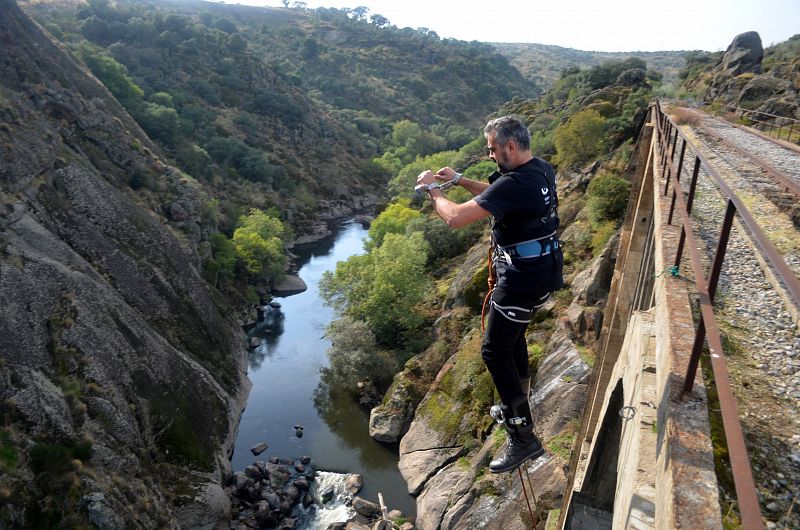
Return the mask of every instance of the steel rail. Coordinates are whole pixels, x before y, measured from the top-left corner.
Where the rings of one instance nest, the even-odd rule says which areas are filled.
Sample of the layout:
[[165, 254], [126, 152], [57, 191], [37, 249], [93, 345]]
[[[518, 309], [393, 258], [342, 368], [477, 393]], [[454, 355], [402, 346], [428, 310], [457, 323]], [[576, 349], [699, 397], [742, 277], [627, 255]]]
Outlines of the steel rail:
[[800, 199], [800, 183], [794, 179], [783, 173], [765, 160], [743, 149], [743, 148], [727, 139], [706, 125], [699, 124], [692, 126], [699, 129], [713, 137], [720, 142], [734, 150], [743, 156], [749, 159], [768, 173], [772, 177], [776, 180], [786, 189]]
[[[785, 141], [792, 145], [796, 145], [800, 142], [800, 138], [793, 142], [791, 139], [796, 127], [800, 133], [800, 120], [791, 117], [781, 116], [761, 111], [746, 109], [727, 104], [723, 107], [737, 115], [751, 115], [750, 119], [755, 123], [761, 124], [765, 126], [769, 126], [768, 134], [775, 130], [775, 126], [774, 121], [781, 120], [788, 122], [789, 129], [787, 132], [787, 136]], [[781, 140], [782, 131], [787, 125], [778, 125], [777, 140]], [[765, 121], [755, 118], [754, 115], [762, 116], [766, 116], [772, 119], [771, 121]], [[772, 141], [776, 140], [766, 133], [765, 136]]]
[[[723, 194], [726, 199], [730, 199], [734, 204], [738, 213], [755, 244], [777, 274], [795, 305], [800, 307], [800, 281], [771, 242], [745, 205], [715, 170], [711, 164], [701, 155], [696, 146], [683, 136], [667, 115], [662, 113], [659, 104], [658, 111], [670, 125], [669, 130], [675, 129], [675, 140], [672, 140], [673, 150], [679, 136], [695, 154], [714, 183]], [[669, 184], [665, 184], [665, 195]]]
[[[687, 243], [701, 309], [700, 318], [684, 386], [684, 393], [691, 390], [703, 345], [707, 338], [710, 355], [710, 360], [718, 396], [740, 514], [743, 528], [750, 530], [759, 530], [764, 528], [748, 455], [726, 364], [719, 330], [714, 312], [713, 301], [734, 216], [737, 212], [741, 215], [747, 209], [739, 210], [740, 202], [725, 185], [722, 191], [727, 197], [726, 213], [712, 265], [710, 278], [706, 279], [701, 256], [697, 246], [690, 217], [690, 210], [680, 184], [680, 174], [676, 172], [674, 158], [678, 136], [682, 137], [684, 144], [681, 150], [681, 158], [688, 142], [680, 133], [677, 126], [662, 112], [657, 99], [655, 103], [657, 129], [659, 134], [661, 156], [668, 159], [664, 165], [667, 172], [661, 172], [666, 182], [664, 194], [668, 192], [669, 183], [673, 183], [671, 211], [678, 202], [682, 226], [681, 239], [676, 257], [676, 266], [680, 263], [684, 239]], [[713, 170], [694, 149], [696, 158], [691, 189], [695, 188], [698, 172], [698, 160], [704, 165], [709, 174], [713, 174]], [[671, 138], [674, 129], [676, 138]], [[682, 159], [677, 165], [682, 167]]]

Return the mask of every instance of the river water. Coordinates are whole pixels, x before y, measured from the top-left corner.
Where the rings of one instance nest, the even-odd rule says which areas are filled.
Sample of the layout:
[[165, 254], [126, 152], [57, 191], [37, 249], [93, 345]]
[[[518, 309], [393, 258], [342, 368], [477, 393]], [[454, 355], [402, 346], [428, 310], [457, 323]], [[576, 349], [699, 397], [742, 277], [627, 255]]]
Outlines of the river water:
[[[415, 500], [407, 494], [406, 484], [397, 468], [398, 459], [397, 448], [375, 442], [368, 435], [368, 413], [347, 397], [323, 394], [315, 400], [315, 393], [320, 381], [320, 369], [328, 363], [326, 352], [331, 343], [324, 337], [325, 328], [335, 316], [332, 309], [323, 305], [319, 297], [318, 284], [323, 272], [335, 270], [336, 263], [363, 252], [363, 242], [368, 232], [356, 222], [342, 223], [332, 238], [296, 251], [299, 275], [309, 287], [305, 292], [276, 300], [280, 303], [283, 320], [273, 333], [262, 337], [261, 346], [251, 352], [248, 375], [253, 385], [241, 420], [232, 463], [233, 471], [240, 471], [255, 460], [264, 460], [272, 456], [283, 458], [311, 457], [317, 470], [362, 474], [364, 487], [359, 496], [378, 503], [378, 492], [382, 493], [389, 509], [398, 509], [409, 515], [415, 514]], [[262, 441], [268, 444], [268, 449], [256, 458], [249, 448]], [[297, 436], [296, 424], [302, 426], [302, 437]]]

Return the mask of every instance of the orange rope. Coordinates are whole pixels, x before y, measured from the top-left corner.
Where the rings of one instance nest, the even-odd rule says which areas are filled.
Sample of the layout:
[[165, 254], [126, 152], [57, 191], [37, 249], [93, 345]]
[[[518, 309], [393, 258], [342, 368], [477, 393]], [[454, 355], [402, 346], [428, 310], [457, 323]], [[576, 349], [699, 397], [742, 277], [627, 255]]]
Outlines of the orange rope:
[[489, 271], [487, 283], [489, 289], [483, 302], [481, 316], [482, 332], [485, 332], [485, 317], [486, 307], [494, 289], [496, 282], [495, 269], [494, 271], [492, 256], [492, 246], [490, 242], [488, 257], [488, 271]]
[[519, 474], [522, 490], [525, 496], [526, 503], [531, 517], [531, 528], [537, 528], [537, 520], [533, 513], [524, 482], [522, 475], [521, 467], [517, 468]]

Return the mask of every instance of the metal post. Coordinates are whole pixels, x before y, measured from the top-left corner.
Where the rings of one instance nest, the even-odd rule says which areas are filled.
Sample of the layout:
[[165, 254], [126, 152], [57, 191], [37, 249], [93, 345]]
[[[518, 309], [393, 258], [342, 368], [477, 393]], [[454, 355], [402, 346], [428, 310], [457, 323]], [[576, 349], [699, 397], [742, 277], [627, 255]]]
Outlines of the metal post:
[[[682, 168], [687, 144], [686, 140], [684, 139], [679, 157], [678, 166], [676, 174], [676, 181], [679, 182], [681, 177]], [[667, 224], [671, 225], [672, 223], [674, 208], [677, 196], [675, 195], [678, 193], [682, 193], [682, 190], [678, 184], [676, 184], [676, 188], [673, 191], [673, 196], [670, 207]]]
[[736, 210], [734, 203], [729, 198], [727, 205], [724, 219], [715, 255], [713, 260], [708, 283], [708, 292], [710, 300], [713, 304], [716, 289], [725, 255], [734, 217]]
[[705, 323], [701, 312], [700, 318], [693, 345], [685, 379], [683, 389], [683, 393], [687, 393], [691, 392], [696, 372], [698, 366], [703, 343], [705, 342]]

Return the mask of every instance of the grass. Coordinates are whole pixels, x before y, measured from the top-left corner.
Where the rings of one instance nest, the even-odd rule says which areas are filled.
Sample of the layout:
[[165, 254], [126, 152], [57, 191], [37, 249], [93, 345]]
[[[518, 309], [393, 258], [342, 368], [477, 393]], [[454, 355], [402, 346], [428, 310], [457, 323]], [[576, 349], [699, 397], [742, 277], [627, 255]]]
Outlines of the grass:
[[564, 432], [551, 438], [546, 444], [547, 447], [550, 452], [566, 461], [569, 461], [576, 436], [575, 433], [568, 433]]
[[578, 345], [577, 348], [581, 359], [584, 363], [590, 367], [594, 366], [595, 359], [595, 355], [590, 348], [584, 346]]
[[674, 108], [669, 111], [671, 116], [673, 120], [676, 125], [686, 125], [695, 126], [699, 124], [699, 119], [697, 114], [688, 109], [682, 108]]

